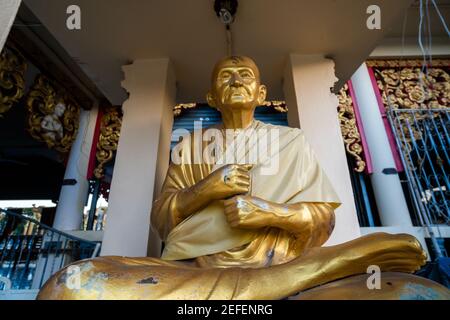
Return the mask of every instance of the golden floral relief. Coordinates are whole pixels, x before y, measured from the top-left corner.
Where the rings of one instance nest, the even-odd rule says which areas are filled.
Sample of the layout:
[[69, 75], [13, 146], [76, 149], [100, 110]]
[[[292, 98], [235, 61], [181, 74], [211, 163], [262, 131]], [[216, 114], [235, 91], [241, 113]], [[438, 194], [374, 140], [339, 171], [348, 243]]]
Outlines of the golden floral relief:
[[[265, 101], [261, 106], [274, 108], [276, 111], [284, 113], [288, 111], [285, 101], [281, 101], [276, 100], [272, 101]], [[184, 103], [176, 105], [173, 109], [174, 118], [180, 116], [183, 111], [187, 109], [195, 108], [200, 104], [194, 103]]]
[[119, 139], [122, 120], [122, 114], [119, 107], [110, 107], [106, 109], [101, 121], [100, 133], [99, 140], [97, 144], [97, 151], [96, 153], [97, 165], [94, 171], [95, 178], [101, 179], [104, 175], [104, 166], [113, 159], [115, 152], [117, 149]]
[[353, 103], [352, 99], [349, 94], [349, 89], [347, 83], [340, 91], [338, 96], [339, 102], [338, 111], [338, 115], [341, 128], [341, 132], [344, 140], [346, 151], [355, 159], [356, 165], [354, 170], [358, 172], [363, 172], [366, 166], [366, 162], [362, 158], [363, 149], [361, 141], [361, 137], [356, 124], [356, 118], [353, 107]]
[[444, 68], [430, 68], [424, 73], [421, 68], [404, 68], [400, 69], [392, 68], [384, 69], [378, 68], [374, 68], [376, 80], [381, 93], [383, 104], [387, 110], [390, 104], [393, 109], [438, 109], [448, 107], [450, 91], [450, 76]]
[[25, 88], [25, 73], [27, 69], [27, 65], [24, 58], [19, 53], [12, 49], [7, 47], [0, 53], [0, 118], [16, 104], [23, 97]]
[[275, 109], [276, 111], [284, 113], [288, 112], [288, 108], [285, 101], [281, 101], [275, 100], [273, 101], [265, 101], [263, 104], [263, 106], [267, 107], [271, 107]]
[[188, 109], [197, 107], [197, 103], [183, 103], [175, 106], [173, 110], [174, 116], [176, 117], [180, 115], [184, 109]]
[[[441, 123], [442, 110], [449, 108], [450, 82], [450, 60], [434, 60], [424, 69], [422, 60], [378, 60], [366, 62], [368, 66], [373, 68], [374, 74], [384, 107], [400, 144], [400, 148], [404, 155], [404, 165], [414, 171], [419, 170], [424, 163], [425, 155], [417, 153], [417, 148], [412, 147], [420, 141], [419, 145], [425, 144], [430, 133], [427, 129], [427, 123], [434, 123], [433, 130], [440, 130], [436, 125]], [[414, 149], [413, 156], [410, 155]], [[440, 163], [438, 158], [436, 164]]]
[[34, 85], [28, 95], [27, 101], [28, 115], [28, 130], [32, 137], [39, 141], [46, 143], [48, 147], [63, 153], [69, 152], [72, 144], [76, 136], [79, 122], [80, 108], [67, 94], [64, 90], [58, 89], [49, 79], [42, 75], [37, 75]]
[[[422, 68], [422, 61], [416, 60], [386, 60], [384, 61], [369, 61], [367, 65], [373, 67], [374, 73], [381, 96], [383, 104], [387, 112], [399, 110], [430, 110], [445, 109], [449, 107], [450, 87], [450, 76], [449, 74], [450, 60], [436, 60], [427, 68]], [[430, 117], [438, 117], [438, 112], [418, 112], [414, 113], [402, 112], [396, 112], [395, 115], [396, 122], [403, 123], [411, 125], [412, 132], [409, 132], [408, 125], [396, 127], [398, 135], [405, 137], [406, 145], [401, 146], [408, 154], [411, 149], [410, 143], [412, 138], [416, 140], [421, 140], [423, 135], [422, 131], [417, 129], [413, 124]]]

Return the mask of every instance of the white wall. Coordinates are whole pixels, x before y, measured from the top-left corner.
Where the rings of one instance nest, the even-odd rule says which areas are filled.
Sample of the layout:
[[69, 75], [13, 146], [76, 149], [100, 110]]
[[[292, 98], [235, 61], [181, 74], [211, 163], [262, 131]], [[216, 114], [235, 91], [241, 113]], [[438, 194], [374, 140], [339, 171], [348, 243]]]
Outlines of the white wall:
[[122, 85], [130, 94], [129, 98], [123, 105], [124, 112], [113, 177], [110, 191], [108, 212], [103, 241], [101, 255], [142, 256], [160, 256], [160, 247], [158, 238], [150, 228], [150, 215], [154, 195], [158, 194], [169, 164], [170, 148], [170, 139], [172, 127], [173, 113], [172, 109], [175, 104], [175, 79], [169, 59], [155, 59], [153, 60], [137, 60], [133, 64], [123, 67], [125, 78]]
[[308, 141], [315, 152], [320, 163], [330, 180], [342, 203], [341, 207], [336, 210], [336, 225], [333, 233], [326, 245], [338, 244], [358, 237], [360, 233], [353, 193], [346, 157], [344, 144], [339, 124], [337, 111], [338, 99], [330, 90], [337, 80], [334, 71], [334, 62], [319, 55], [290, 55], [286, 68], [284, 83], [284, 90], [286, 102], [289, 109], [288, 118], [289, 126], [302, 128]]
[[20, 5], [21, 0], [0, 0], [0, 51], [2, 50], [8, 36], [10, 29], [12, 26]]

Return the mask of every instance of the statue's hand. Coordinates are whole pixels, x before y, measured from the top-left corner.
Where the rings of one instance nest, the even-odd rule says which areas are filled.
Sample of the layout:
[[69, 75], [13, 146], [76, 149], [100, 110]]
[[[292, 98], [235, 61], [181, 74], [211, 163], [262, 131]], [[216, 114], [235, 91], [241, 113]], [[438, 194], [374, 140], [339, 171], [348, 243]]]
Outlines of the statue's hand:
[[224, 201], [224, 212], [230, 226], [240, 228], [261, 228], [269, 225], [269, 221], [272, 215], [266, 207], [270, 206], [268, 203], [261, 199], [250, 196], [239, 195]]
[[252, 165], [248, 165], [230, 164], [216, 170], [209, 175], [206, 180], [207, 186], [206, 188], [208, 191], [212, 200], [221, 200], [240, 194], [244, 194], [249, 192], [250, 184], [250, 176], [249, 171], [252, 167]]

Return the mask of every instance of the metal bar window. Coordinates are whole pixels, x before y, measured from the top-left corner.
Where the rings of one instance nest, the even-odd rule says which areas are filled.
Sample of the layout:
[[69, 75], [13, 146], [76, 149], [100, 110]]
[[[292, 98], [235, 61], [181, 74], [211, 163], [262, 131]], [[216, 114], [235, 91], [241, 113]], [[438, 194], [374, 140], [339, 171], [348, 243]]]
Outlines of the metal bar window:
[[449, 159], [450, 141], [449, 133], [450, 123], [450, 109], [395, 109], [388, 110], [388, 115], [408, 178], [408, 185], [412, 195], [415, 209], [423, 226], [450, 224], [450, 163]]

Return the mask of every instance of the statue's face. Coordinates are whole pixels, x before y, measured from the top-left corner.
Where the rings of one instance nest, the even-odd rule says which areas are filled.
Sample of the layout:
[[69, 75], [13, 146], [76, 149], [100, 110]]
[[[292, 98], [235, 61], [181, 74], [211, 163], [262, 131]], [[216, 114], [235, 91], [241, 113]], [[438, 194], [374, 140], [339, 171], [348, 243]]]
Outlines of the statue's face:
[[239, 57], [229, 57], [222, 60], [215, 66], [212, 78], [212, 87], [207, 97], [208, 102], [211, 106], [216, 107], [222, 112], [226, 109], [253, 109], [264, 102], [266, 95], [266, 90], [265, 86], [260, 84], [260, 77], [258, 68], [250, 58], [237, 56]]
[[61, 117], [64, 113], [66, 108], [64, 104], [60, 103], [58, 103], [55, 107], [54, 113], [57, 117]]

